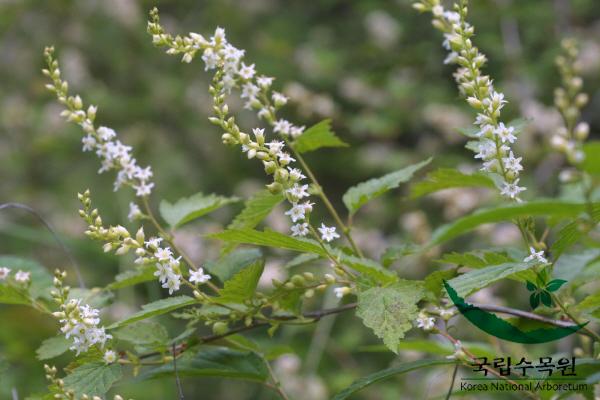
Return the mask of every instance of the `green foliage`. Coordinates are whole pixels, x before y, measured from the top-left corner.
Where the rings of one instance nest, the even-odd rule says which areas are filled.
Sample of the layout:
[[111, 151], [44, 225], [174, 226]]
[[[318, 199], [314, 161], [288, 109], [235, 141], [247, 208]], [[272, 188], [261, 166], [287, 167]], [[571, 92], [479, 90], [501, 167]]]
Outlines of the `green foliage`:
[[456, 362], [452, 360], [445, 360], [447, 359], [438, 360], [432, 359], [434, 360], [421, 360], [404, 363], [398, 367], [394, 367], [383, 370], [377, 372], [361, 378], [345, 389], [334, 396], [332, 400], [343, 400], [348, 398], [366, 387], [378, 382], [400, 374], [423, 368], [435, 366], [454, 365]]
[[515, 260], [503, 252], [480, 250], [464, 253], [458, 253], [456, 252], [444, 254], [438, 262], [453, 264], [457, 266], [475, 268], [479, 269], [488, 266], [514, 262]]
[[[221, 347], [209, 348], [192, 349], [177, 362], [177, 371], [180, 376], [188, 376], [223, 377], [262, 382], [268, 378], [268, 371], [262, 359], [253, 352], [233, 350], [228, 348]], [[145, 379], [156, 378], [162, 376], [171, 376], [174, 372], [174, 367], [172, 363], [150, 370], [141, 375], [141, 379]]]
[[585, 156], [585, 158], [580, 167], [585, 171], [593, 175], [600, 176], [600, 159], [597, 154], [600, 154], [600, 143], [599, 139], [594, 141], [589, 141], [583, 145], [583, 149]]
[[5, 304], [14, 304], [29, 305], [31, 304], [31, 300], [26, 290], [26, 289], [4, 284], [0, 284], [0, 303]]
[[113, 337], [119, 340], [128, 342], [133, 344], [138, 348], [140, 352], [148, 351], [148, 349], [160, 349], [165, 350], [169, 337], [167, 330], [163, 325], [152, 321], [139, 321], [114, 330], [112, 333]]
[[29, 295], [34, 299], [41, 298], [39, 297], [49, 298], [49, 292], [52, 285], [52, 278], [47, 269], [36, 261], [8, 255], [0, 256], [0, 267], [6, 267], [11, 269], [14, 273], [20, 270], [27, 272], [30, 272], [31, 283], [28, 289]]
[[40, 346], [36, 351], [37, 357], [40, 360], [46, 360], [54, 358], [59, 356], [68, 351], [70, 346], [72, 345], [72, 341], [71, 341], [62, 335], [49, 338], [44, 340]]
[[188, 296], [183, 295], [181, 296], [176, 296], [160, 300], [143, 305], [142, 306], [142, 310], [135, 313], [124, 319], [109, 326], [108, 329], [113, 329], [122, 327], [141, 320], [168, 313], [177, 309], [191, 305], [196, 303], [196, 300]]
[[257, 285], [264, 268], [264, 260], [258, 260], [247, 266], [238, 272], [229, 280], [225, 281], [223, 289], [219, 293], [218, 301], [222, 303], [242, 303], [246, 300], [252, 298], [256, 290]]
[[213, 194], [205, 195], [201, 192], [186, 198], [182, 198], [173, 204], [165, 200], [162, 201], [159, 208], [162, 218], [173, 228], [179, 227], [218, 209], [228, 204], [239, 201], [237, 197], [224, 197]]
[[575, 217], [586, 209], [586, 205], [582, 203], [575, 203], [553, 200], [546, 201], [536, 201], [504, 205], [492, 208], [478, 210], [474, 213], [442, 226], [435, 230], [427, 247], [438, 245], [470, 231], [483, 224], [496, 222], [507, 221], [520, 217], [535, 216], [545, 216], [559, 218]]
[[422, 282], [416, 281], [401, 280], [395, 284], [382, 288], [374, 287], [358, 294], [358, 304], [357, 315], [362, 319], [364, 324], [372, 330], [394, 354], [398, 352], [398, 345], [406, 332], [412, 328], [412, 322], [416, 319], [418, 312], [417, 304], [424, 295]]
[[325, 257], [325, 252], [316, 242], [306, 239], [294, 238], [284, 234], [269, 230], [260, 231], [251, 229], [230, 229], [223, 232], [209, 235], [208, 237], [228, 242], [240, 244], [247, 244], [270, 247], [278, 248], [301, 252], [308, 252], [320, 255]]
[[102, 362], [90, 362], [82, 365], [76, 368], [68, 375], [64, 379], [64, 383], [66, 388], [74, 391], [77, 396], [81, 396], [85, 394], [92, 396], [104, 396], [115, 382], [122, 378], [121, 366], [117, 363], [107, 365]]
[[359, 184], [347, 190], [343, 197], [343, 201], [350, 214], [354, 214], [366, 203], [380, 196], [390, 190], [398, 187], [401, 183], [409, 181], [416, 172], [431, 162], [431, 158], [421, 162], [407, 167], [379, 178], [375, 178]]
[[450, 280], [449, 284], [455, 289], [459, 296], [464, 297], [502, 279], [509, 277], [513, 277], [518, 273], [530, 269], [532, 264], [521, 262], [512, 262], [503, 264], [490, 266], [468, 272]]
[[142, 283], [155, 280], [154, 272], [156, 271], [155, 266], [151, 265], [147, 265], [136, 269], [126, 271], [119, 274], [115, 276], [115, 281], [109, 284], [106, 288], [110, 290], [115, 290], [125, 288]]
[[474, 187], [495, 188], [495, 184], [493, 180], [485, 175], [480, 173], [470, 174], [465, 174], [455, 169], [441, 168], [429, 173], [423, 181], [413, 184], [411, 188], [411, 198], [417, 198], [431, 193], [450, 188], [467, 187]]
[[250, 249], [239, 249], [220, 257], [219, 260], [207, 262], [204, 266], [210, 273], [218, 277], [221, 282], [225, 282], [240, 271], [252, 264], [263, 258], [262, 252], [258, 249], [248, 248]]
[[301, 135], [293, 141], [292, 145], [295, 150], [300, 153], [310, 152], [321, 148], [332, 147], [348, 147], [348, 144], [339, 139], [331, 129], [331, 119], [326, 119], [309, 128]]

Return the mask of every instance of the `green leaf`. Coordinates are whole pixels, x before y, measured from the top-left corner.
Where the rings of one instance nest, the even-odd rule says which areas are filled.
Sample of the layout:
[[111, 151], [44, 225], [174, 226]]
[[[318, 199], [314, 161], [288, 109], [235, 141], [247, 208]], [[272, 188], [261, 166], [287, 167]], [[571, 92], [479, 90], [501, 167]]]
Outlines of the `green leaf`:
[[107, 365], [102, 362], [94, 362], [84, 364], [74, 369], [72, 373], [68, 375], [64, 378], [64, 382], [66, 389], [75, 391], [77, 398], [85, 394], [89, 396], [104, 396], [115, 382], [119, 380], [122, 376], [121, 366], [117, 363]]
[[39, 360], [46, 360], [54, 358], [59, 356], [68, 351], [71, 345], [72, 345], [72, 341], [68, 339], [67, 340], [65, 336], [61, 335], [60, 336], [52, 337], [44, 340], [40, 346], [36, 351], [38, 361]]
[[188, 296], [177, 296], [159, 300], [148, 304], [142, 305], [142, 310], [124, 319], [111, 325], [106, 329], [113, 329], [125, 326], [138, 321], [150, 318], [155, 316], [164, 314], [177, 309], [194, 304], [198, 301]]
[[582, 203], [574, 203], [559, 201], [537, 201], [533, 202], [525, 202], [479, 210], [467, 216], [461, 218], [451, 223], [442, 226], [434, 231], [432, 238], [427, 248], [440, 244], [470, 231], [483, 224], [505, 221], [520, 217], [531, 216], [574, 217], [586, 210], [586, 205]]
[[481, 269], [473, 270], [450, 280], [449, 283], [456, 291], [460, 297], [465, 297], [487, 286], [504, 278], [509, 277], [519, 272], [527, 270], [532, 267], [532, 264], [520, 262], [522, 263], [507, 263], [493, 266], [489, 266]]
[[379, 371], [359, 379], [343, 390], [335, 395], [332, 400], [343, 400], [348, 398], [366, 387], [396, 375], [405, 373], [423, 368], [435, 366], [453, 365], [457, 362], [453, 360], [442, 359], [440, 360], [421, 360], [404, 363], [398, 367], [394, 367]]
[[251, 264], [237, 273], [229, 280], [225, 282], [218, 298], [221, 303], [242, 303], [246, 300], [252, 298], [256, 290], [257, 285], [264, 268], [264, 260], [261, 259]]
[[591, 228], [600, 221], [600, 204], [596, 204], [592, 206], [592, 220], [595, 224], [590, 224], [589, 221], [583, 221], [579, 219], [570, 222], [561, 228], [555, 237], [557, 237], [556, 241], [552, 244], [551, 253], [556, 261], [568, 248], [569, 248], [577, 242], [588, 233]]
[[419, 247], [413, 243], [403, 243], [405, 244], [390, 247], [386, 249], [384, 253], [381, 257], [381, 262], [385, 268], [389, 267], [397, 260], [404, 256], [412, 254], [419, 251]]
[[319, 259], [320, 258], [318, 255], [314, 254], [304, 253], [305, 254], [300, 254], [295, 257], [284, 265], [284, 269], [288, 269], [303, 265]]
[[423, 283], [419, 281], [402, 280], [397, 283], [386, 287], [375, 287], [359, 293], [357, 314], [366, 326], [372, 329], [376, 336], [383, 339], [385, 345], [394, 353], [398, 353], [398, 345], [406, 332], [412, 328], [412, 323], [418, 314], [417, 302], [424, 296]]
[[565, 280], [559, 279], [555, 279], [551, 281], [546, 285], [546, 290], [549, 292], [554, 292], [560, 289], [567, 281]]
[[8, 284], [4, 283], [0, 283], [0, 304], [31, 305], [31, 300], [25, 288], [18, 288]]
[[457, 274], [456, 270], [451, 269], [449, 270], [443, 270], [435, 271], [429, 274], [424, 280], [424, 287], [428, 293], [428, 297], [434, 301], [438, 300], [442, 293], [443, 283], [445, 280], [449, 280], [455, 277]]
[[550, 307], [552, 306], [552, 299], [550, 295], [547, 291], [541, 291], [540, 294], [540, 298], [542, 302], [545, 306]]
[[[248, 380], [262, 382], [268, 378], [269, 374], [263, 360], [256, 353], [236, 350], [222, 347], [216, 348], [203, 348], [195, 354], [187, 353], [178, 360], [177, 365], [177, 371], [180, 376], [195, 376], [224, 377]], [[148, 371], [141, 376], [142, 379], [146, 379], [173, 375], [174, 371], [173, 364], [171, 363]]]
[[585, 160], [581, 163], [580, 168], [589, 173], [595, 175], [600, 175], [600, 157], [597, 156], [600, 154], [600, 140], [595, 140], [586, 142], [583, 146], [583, 150], [585, 155]]
[[304, 153], [327, 147], [348, 147], [348, 144], [344, 142], [335, 135], [331, 129], [331, 119], [326, 119], [309, 128], [292, 143], [293, 148], [300, 153]]
[[474, 251], [465, 253], [456, 253], [456, 252], [444, 254], [441, 259], [436, 261], [439, 262], [452, 264], [459, 266], [473, 268], [477, 268], [477, 269], [492, 265], [496, 265], [516, 261], [504, 252], [499, 252], [483, 250]]
[[475, 187], [496, 188], [495, 184], [492, 179], [480, 173], [470, 174], [465, 174], [455, 169], [442, 168], [431, 172], [426, 176], [425, 180], [412, 185], [411, 190], [411, 198], [417, 198], [431, 193], [450, 188], [463, 187]]
[[401, 183], [406, 182], [411, 179], [414, 173], [431, 162], [431, 158], [422, 162], [407, 167], [379, 178], [374, 178], [350, 188], [343, 196], [343, 201], [350, 213], [355, 214], [364, 204], [394, 188], [397, 188]]
[[[243, 209], [228, 226], [228, 229], [252, 229], [262, 222], [275, 207], [282, 202], [284, 198], [282, 194], [273, 195], [268, 190], [264, 190], [255, 194], [246, 201]], [[226, 254], [236, 247], [236, 243], [227, 243], [222, 249], [222, 254]]]
[[535, 292], [531, 294], [529, 299], [530, 305], [532, 309], [536, 309], [539, 306], [540, 302], [540, 294], [539, 292]]
[[179, 199], [174, 205], [165, 200], [160, 203], [159, 211], [164, 220], [173, 228], [181, 226], [228, 204], [239, 201], [239, 199], [234, 197], [229, 198], [213, 194], [205, 195], [201, 192], [189, 197]]
[[115, 281], [105, 287], [109, 290], [116, 290], [146, 282], [155, 280], [154, 272], [156, 271], [156, 267], [153, 265], [147, 265], [140, 268], [125, 271], [115, 276]]
[[577, 305], [577, 309], [582, 310], [594, 310], [600, 308], [600, 292], [596, 292], [596, 293], [590, 295], [585, 298]]
[[284, 234], [269, 230], [261, 231], [250, 229], [230, 229], [219, 233], [208, 235], [208, 237], [221, 240], [228, 242], [242, 244], [248, 244], [286, 249], [301, 252], [308, 252], [324, 256], [326, 255], [324, 251], [316, 242], [306, 239], [294, 238]]
[[396, 273], [385, 268], [375, 261], [369, 259], [356, 257], [343, 253], [339, 253], [339, 258], [341, 263], [355, 270], [365, 277], [371, 278], [374, 282], [382, 284], [389, 284], [397, 281], [398, 277]]
[[[0, 256], [0, 267], [6, 267], [11, 269], [11, 274], [14, 278], [14, 274], [19, 270], [30, 272], [31, 283], [28, 289], [30, 296], [35, 299], [42, 297], [49, 299], [51, 299], [49, 293], [53, 286], [51, 273], [46, 268], [36, 261], [13, 256], [5, 255], [7, 256]], [[27, 303], [19, 303], [22, 304], [29, 304]]]
[[262, 252], [258, 249], [239, 249], [221, 256], [219, 260], [206, 262], [205, 267], [210, 273], [217, 276], [221, 282], [225, 282], [237, 273], [245, 268], [249, 265], [263, 258]]
[[162, 347], [168, 342], [169, 338], [168, 332], [164, 326], [158, 323], [151, 321], [138, 321], [138, 322], [122, 327], [112, 332], [113, 337], [116, 339], [128, 342], [138, 346], [142, 346], [146, 348], [151, 348]]
[[526, 286], [527, 290], [529, 291], [533, 291], [537, 290], [537, 286], [532, 282], [528, 280], [527, 279]]

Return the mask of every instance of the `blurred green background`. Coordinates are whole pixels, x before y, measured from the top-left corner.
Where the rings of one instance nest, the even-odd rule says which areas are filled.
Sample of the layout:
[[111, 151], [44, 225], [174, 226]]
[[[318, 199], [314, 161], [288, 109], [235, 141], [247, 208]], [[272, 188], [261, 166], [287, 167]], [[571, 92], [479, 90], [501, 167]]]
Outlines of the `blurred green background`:
[[[82, 0], [0, 0], [0, 202], [22, 202], [32, 207], [52, 223], [81, 266], [87, 286], [104, 286], [115, 274], [130, 267], [131, 260], [102, 254], [98, 244], [84, 239], [76, 192], [89, 188], [106, 222], [125, 224], [131, 192], [112, 193], [113, 175], [97, 175], [98, 159], [80, 152], [81, 131], [61, 120], [60, 107], [44, 88], [42, 51], [45, 45], [55, 44], [65, 78], [86, 103], [99, 105], [97, 122], [114, 128], [133, 149], [140, 165], [153, 165], [157, 187], [152, 198], [156, 206], [161, 199], [172, 201], [199, 191], [246, 197], [267, 182], [258, 163], [248, 161], [239, 151], [221, 145], [219, 130], [207, 121], [212, 101], [207, 92], [209, 78], [199, 61], [186, 65], [154, 48], [144, 29], [148, 10], [158, 5], [163, 23], [171, 32], [211, 34], [217, 25], [226, 28], [230, 42], [247, 51], [246, 60], [255, 63], [259, 72], [276, 77], [275, 87], [292, 98], [284, 113], [294, 123], [307, 126], [331, 117], [336, 133], [353, 146], [349, 149], [323, 151], [306, 156], [339, 209], [341, 196], [349, 186], [433, 155], [437, 166], [477, 167], [456, 128], [471, 126], [473, 115], [458, 97], [452, 77], [453, 67], [442, 64], [445, 57], [440, 34], [431, 27], [429, 17], [415, 13], [408, 1], [364, 0], [212, 0], [190, 1]], [[585, 89], [591, 100], [583, 113], [597, 137], [600, 127], [600, 4], [598, 0], [473, 0], [471, 19], [477, 30], [476, 43], [490, 59], [488, 69], [498, 89], [507, 94], [506, 121], [523, 115], [529, 121], [516, 149], [525, 157], [527, 196], [556, 194], [556, 174], [563, 162], [560, 156], [544, 154], [550, 137], [560, 120], [552, 106], [552, 92], [559, 78], [553, 63], [562, 36], [573, 35], [580, 39]], [[324, 399], [362, 375], [419, 356], [411, 351], [400, 354], [362, 352], [360, 346], [380, 343], [352, 315], [338, 316], [330, 335], [323, 324], [324, 350], [314, 340], [314, 328], [285, 328], [274, 341], [290, 345], [301, 357], [285, 356], [275, 364], [296, 399]], [[372, 257], [379, 257], [386, 247], [406, 241], [424, 241], [432, 228], [494, 199], [477, 191], [432, 196], [418, 203], [406, 201], [402, 191], [368, 205], [356, 219], [358, 240]], [[56, 323], [25, 308], [0, 306], [0, 398], [8, 400], [14, 387], [21, 398], [44, 389], [44, 372], [34, 352], [44, 338], [56, 334]], [[0, 213], [0, 253], [33, 258], [49, 268], [70, 268], [67, 259], [50, 236], [32, 217], [15, 210]], [[412, 377], [394, 380], [362, 392], [364, 399], [432, 398], [444, 393], [451, 371], [441, 369], [419, 373], [422, 385], [410, 385]], [[178, 233], [177, 240], [199, 263], [217, 257], [219, 244], [202, 238], [203, 233], [219, 231], [240, 208], [233, 205]], [[274, 398], [270, 392], [253, 384], [205, 379], [183, 379], [187, 398], [230, 399]], [[158, 285], [153, 284], [118, 293], [105, 318], [110, 321], [137, 309], [143, 302], [162, 296]], [[116, 391], [138, 399], [175, 399], [173, 379], [122, 385]], [[478, 235], [460, 243], [458, 250], [483, 243], [507, 245], [515, 238], [511, 227], [501, 225], [487, 230], [489, 240]], [[428, 259], [406, 260], [400, 267], [404, 277], [420, 277], [437, 266]], [[288, 274], [282, 266], [286, 257], [268, 257], [270, 277]], [[287, 222], [279, 209], [266, 223], [284, 232]], [[243, 111], [239, 121], [248, 129], [257, 123], [251, 114]], [[182, 329], [179, 321], [164, 319], [173, 336]], [[251, 335], [261, 342], [270, 341], [264, 331]], [[306, 307], [319, 307], [324, 300], [315, 298]], [[239, 111], [242, 104], [230, 104]]]

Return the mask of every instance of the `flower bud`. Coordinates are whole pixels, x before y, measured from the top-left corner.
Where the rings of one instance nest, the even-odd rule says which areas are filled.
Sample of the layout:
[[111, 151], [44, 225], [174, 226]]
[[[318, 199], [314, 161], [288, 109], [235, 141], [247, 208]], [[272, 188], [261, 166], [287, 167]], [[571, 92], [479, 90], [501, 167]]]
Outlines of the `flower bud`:
[[225, 322], [219, 321], [214, 324], [212, 328], [214, 334], [218, 335], [222, 335], [227, 333], [229, 329], [228, 326], [229, 325]]
[[578, 123], [574, 130], [575, 138], [580, 141], [584, 141], [588, 137], [589, 133], [589, 126], [590, 125], [585, 122], [582, 122]]
[[280, 192], [284, 189], [283, 188], [281, 184], [277, 182], [274, 182], [266, 186], [270, 193], [275, 194], [282, 193]]

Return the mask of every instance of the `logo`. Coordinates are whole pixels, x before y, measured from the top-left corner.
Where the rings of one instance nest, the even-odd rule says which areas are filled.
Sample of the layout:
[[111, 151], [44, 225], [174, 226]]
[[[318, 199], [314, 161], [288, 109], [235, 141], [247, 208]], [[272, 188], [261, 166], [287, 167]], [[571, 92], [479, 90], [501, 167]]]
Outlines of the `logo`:
[[[542, 328], [529, 331], [524, 331], [491, 313], [483, 310], [467, 302], [459, 296], [453, 287], [446, 281], [443, 282], [449, 297], [462, 315], [475, 326], [481, 330], [495, 337], [512, 342], [528, 344], [535, 344], [549, 342], [561, 339], [576, 332], [585, 326], [588, 322], [581, 324], [562, 327]], [[547, 306], [552, 306], [552, 299], [550, 293], [561, 287], [566, 281], [559, 280], [555, 280], [545, 284], [541, 284], [540, 282], [536, 285], [531, 282], [527, 282], [527, 289], [532, 293], [530, 297], [530, 304], [534, 309], [539, 306], [540, 302]]]

